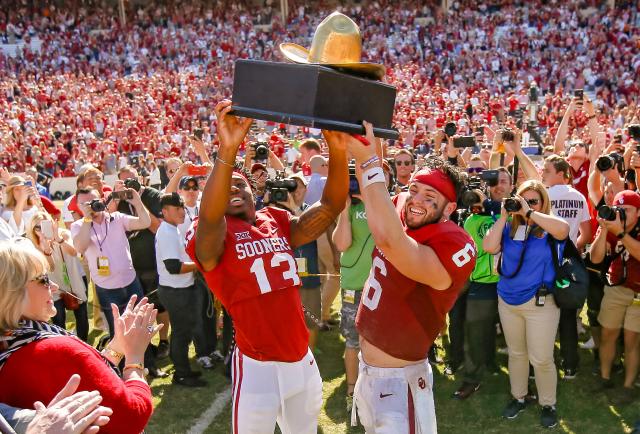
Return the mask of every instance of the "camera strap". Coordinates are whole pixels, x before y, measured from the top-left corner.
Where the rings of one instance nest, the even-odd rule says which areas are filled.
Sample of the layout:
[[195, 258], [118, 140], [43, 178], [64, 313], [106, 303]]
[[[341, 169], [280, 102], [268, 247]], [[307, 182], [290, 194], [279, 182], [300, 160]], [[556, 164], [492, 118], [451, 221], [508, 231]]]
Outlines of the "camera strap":
[[101, 241], [98, 235], [93, 222], [91, 224], [91, 228], [96, 237], [96, 240], [98, 244], [100, 252], [102, 252], [102, 247], [106, 240], [108, 236], [109, 224], [109, 219], [105, 218], [106, 228], [104, 237]]
[[525, 254], [526, 246], [529, 236], [529, 225], [527, 224], [525, 228], [525, 237], [522, 249], [519, 257], [518, 264], [516, 270], [512, 274], [508, 275], [503, 274], [502, 269], [502, 262], [504, 255], [504, 251], [501, 253], [497, 268], [498, 273], [503, 277], [508, 278], [512, 278], [518, 274], [523, 264], [524, 254]]

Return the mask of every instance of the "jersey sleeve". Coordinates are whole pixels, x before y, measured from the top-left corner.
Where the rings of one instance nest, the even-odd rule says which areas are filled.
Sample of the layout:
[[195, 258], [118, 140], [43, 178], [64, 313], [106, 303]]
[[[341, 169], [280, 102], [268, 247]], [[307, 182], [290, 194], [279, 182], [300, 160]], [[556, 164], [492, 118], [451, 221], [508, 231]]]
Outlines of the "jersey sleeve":
[[187, 254], [196, 265], [198, 269], [201, 273], [206, 273], [202, 266], [199, 262], [196, 256], [196, 239], [195, 235], [198, 224], [198, 220], [197, 216], [187, 231], [186, 230], [185, 236], [186, 246], [185, 250]]
[[452, 280], [452, 285], [460, 284], [467, 280], [475, 266], [477, 251], [474, 241], [470, 236], [462, 232], [456, 232], [438, 237], [435, 241], [428, 244], [435, 252], [443, 266], [449, 274]]

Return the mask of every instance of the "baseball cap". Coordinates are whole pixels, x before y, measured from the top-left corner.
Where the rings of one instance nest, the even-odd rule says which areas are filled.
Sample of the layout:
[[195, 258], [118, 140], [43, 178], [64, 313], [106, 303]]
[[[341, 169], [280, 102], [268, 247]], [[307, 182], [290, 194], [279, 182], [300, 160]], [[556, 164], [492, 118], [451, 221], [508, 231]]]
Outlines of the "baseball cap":
[[183, 176], [180, 180], [179, 185], [179, 189], [183, 189], [189, 185], [189, 183], [194, 183], [196, 187], [197, 185], [198, 187], [198, 181], [196, 177], [194, 176]]
[[308, 183], [305, 177], [302, 172], [296, 172], [289, 177], [292, 179], [296, 179], [300, 180], [303, 184], [303, 185], [307, 186]]
[[266, 171], [266, 168], [264, 164], [258, 163], [254, 163], [251, 167], [250, 173], [253, 174], [255, 171], [260, 170]]
[[630, 190], [623, 190], [617, 194], [614, 198], [613, 204], [614, 206], [625, 205], [630, 205], [640, 209], [640, 194]]
[[169, 193], [162, 196], [160, 201], [161, 207], [171, 206], [178, 207], [184, 207], [184, 202], [182, 198], [177, 193], [173, 192], [175, 193]]

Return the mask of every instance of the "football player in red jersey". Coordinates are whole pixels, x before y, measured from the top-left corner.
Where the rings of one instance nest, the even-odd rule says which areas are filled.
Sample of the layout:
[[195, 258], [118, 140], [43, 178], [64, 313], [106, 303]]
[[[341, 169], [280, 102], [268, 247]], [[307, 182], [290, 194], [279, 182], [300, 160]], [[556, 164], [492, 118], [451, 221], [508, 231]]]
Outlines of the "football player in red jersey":
[[[408, 192], [389, 198], [382, 169], [376, 151], [377, 146], [367, 146], [355, 139], [349, 138], [348, 149], [355, 158], [369, 226], [376, 245], [371, 273], [364, 287], [356, 322], [360, 338], [360, 371], [355, 388], [352, 424], [356, 423], [356, 413], [367, 433], [386, 434], [433, 433], [437, 431], [432, 390], [432, 374], [427, 358], [427, 352], [445, 323], [445, 317], [475, 266], [476, 248], [472, 238], [448, 218], [456, 210], [457, 194], [462, 184], [460, 172], [439, 158], [428, 159], [426, 167], [413, 174]], [[371, 124], [364, 122], [369, 142], [375, 144]]]
[[324, 233], [344, 207], [348, 191], [348, 176], [346, 146], [349, 136], [343, 133], [325, 131], [324, 135], [329, 147], [329, 174], [322, 199], [297, 217], [282, 209], [267, 207], [257, 212], [249, 181], [233, 168], [237, 152], [251, 125], [252, 119], [242, 120], [230, 114], [231, 101], [223, 101], [215, 107], [220, 145], [212, 173], [204, 189], [199, 218], [188, 235], [187, 251], [203, 273], [209, 286], [225, 307], [234, 321], [237, 346], [233, 356], [233, 382], [232, 421], [233, 433], [273, 433], [277, 421], [282, 433], [317, 433], [317, 420], [322, 401], [322, 382], [313, 356], [308, 347], [308, 335], [299, 293], [300, 281], [293, 252], [295, 248], [308, 243]]

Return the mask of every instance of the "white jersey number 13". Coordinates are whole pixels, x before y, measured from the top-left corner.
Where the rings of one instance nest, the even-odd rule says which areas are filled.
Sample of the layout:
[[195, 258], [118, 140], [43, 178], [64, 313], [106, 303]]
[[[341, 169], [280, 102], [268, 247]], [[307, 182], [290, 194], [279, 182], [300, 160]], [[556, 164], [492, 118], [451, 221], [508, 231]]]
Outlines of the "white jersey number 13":
[[[287, 262], [289, 266], [288, 270], [283, 272], [282, 275], [283, 279], [293, 281], [293, 285], [299, 285], [301, 282], [297, 270], [294, 258], [289, 253], [277, 253], [272, 257], [270, 265], [273, 268], [279, 267], [282, 262]], [[261, 294], [264, 294], [272, 291], [272, 288], [267, 276], [264, 266], [264, 262], [262, 258], [256, 258], [249, 270], [255, 275]]]

